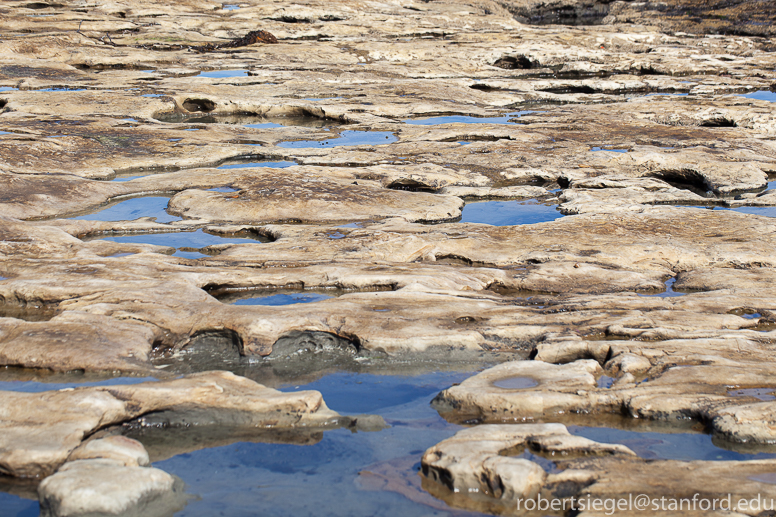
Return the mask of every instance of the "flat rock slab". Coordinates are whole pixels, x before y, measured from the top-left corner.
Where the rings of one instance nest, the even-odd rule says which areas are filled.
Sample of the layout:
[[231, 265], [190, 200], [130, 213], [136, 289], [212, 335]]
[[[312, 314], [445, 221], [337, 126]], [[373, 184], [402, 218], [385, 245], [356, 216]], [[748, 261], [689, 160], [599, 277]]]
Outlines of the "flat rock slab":
[[321, 427], [341, 425], [341, 416], [327, 408], [319, 392], [309, 391], [286, 394], [267, 388], [254, 382], [227, 372], [212, 372], [192, 375], [177, 380], [108, 387], [68, 389], [54, 392], [32, 393], [5, 392], [2, 410], [2, 440], [0, 466], [3, 473], [18, 476], [39, 476], [49, 474], [65, 461], [87, 436], [102, 428], [136, 419], [148, 413], [166, 412], [179, 422], [189, 425], [214, 425], [228, 423], [233, 425], [286, 428], [301, 426]]
[[119, 515], [123, 517], [148, 516], [160, 517], [169, 515], [185, 507], [186, 498], [182, 491], [181, 483], [167, 473], [152, 467], [130, 467], [116, 461], [107, 459], [85, 459], [72, 461], [64, 465], [54, 474], [42, 481], [38, 488], [41, 508], [41, 515], [45, 517], [74, 517], [98, 515]]
[[441, 221], [459, 218], [464, 202], [457, 197], [419, 193], [408, 193], [357, 185], [338, 182], [287, 172], [280, 176], [238, 180], [233, 182], [236, 191], [228, 193], [211, 192], [200, 190], [187, 190], [172, 198], [169, 205], [170, 212], [189, 218], [211, 221], [238, 223], [296, 222], [311, 223], [352, 222], [379, 219], [387, 217], [402, 217], [412, 222], [421, 221]]
[[[444, 224], [429, 226], [408, 225], [399, 220], [386, 222], [378, 227], [340, 229], [344, 238], [332, 239], [319, 230], [305, 227], [273, 227], [279, 238], [272, 245], [250, 250], [235, 246], [212, 261], [241, 259], [267, 265], [340, 260], [389, 260], [393, 262], [432, 261], [453, 257], [477, 265], [503, 266], [571, 260], [644, 270], [688, 270], [713, 264], [717, 267], [759, 267], [773, 264], [768, 249], [774, 237], [774, 229], [770, 218], [726, 211], [722, 213], [687, 208], [643, 207], [639, 210], [568, 217], [545, 223], [510, 226], [494, 226], [482, 224]], [[306, 240], [306, 245], [300, 248], [296, 242]]]

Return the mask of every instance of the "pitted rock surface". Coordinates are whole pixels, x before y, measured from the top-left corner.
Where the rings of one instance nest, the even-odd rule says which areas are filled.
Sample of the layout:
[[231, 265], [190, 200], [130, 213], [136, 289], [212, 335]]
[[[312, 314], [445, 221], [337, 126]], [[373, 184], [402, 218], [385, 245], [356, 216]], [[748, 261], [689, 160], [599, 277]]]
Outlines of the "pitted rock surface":
[[[148, 477], [154, 470], [115, 456], [102, 435], [129, 421], [160, 429], [155, 458], [237, 440], [313, 443], [321, 439], [320, 423], [380, 428], [380, 422], [336, 416], [317, 394], [282, 394], [231, 373], [191, 373], [229, 369], [282, 385], [348, 364], [366, 369], [424, 362], [491, 361], [501, 363], [438, 395], [437, 406], [450, 422], [481, 423], [457, 437], [463, 450], [504, 422], [543, 421], [624, 427], [646, 421], [670, 427], [691, 420], [734, 448], [776, 443], [770, 389], [776, 390], [771, 349], [776, 338], [775, 235], [776, 195], [769, 185], [776, 168], [774, 86], [773, 10], [768, 2], [607, 3], [464, 0], [449, 2], [240, 2], [237, 10], [204, 0], [85, 4], [65, 0], [55, 3], [6, 2], [0, 9], [0, 364], [0, 380], [72, 373], [155, 376], [163, 380], [151, 386], [3, 395], [3, 473], [20, 476], [53, 474], [70, 480], [79, 463], [91, 483], [113, 468]], [[771, 489], [744, 479], [773, 467], [758, 460], [722, 464], [642, 461], [626, 452], [584, 442], [547, 423], [526, 439], [536, 451], [599, 451], [567, 462], [560, 473], [546, 473], [529, 458], [499, 457], [505, 438], [475, 462], [448, 462], [467, 488], [485, 481], [500, 500], [573, 486], [576, 494], [620, 494], [623, 489], [681, 496], [694, 488], [747, 495]], [[558, 220], [501, 226], [469, 222], [474, 201], [545, 203]], [[327, 299], [302, 306], [233, 305], [254, 294], [326, 292]], [[140, 209], [117, 220], [86, 220], [126, 202], [141, 203], [161, 197], [171, 221]], [[427, 484], [428, 490], [454, 506], [504, 513], [492, 494], [482, 500]], [[53, 478], [42, 499], [53, 514], [79, 514], [60, 497], [71, 485]], [[223, 425], [219, 434], [175, 434], [188, 418]], [[209, 245], [181, 246], [172, 240], [205, 232]], [[279, 397], [295, 407], [273, 420], [267, 413]], [[666, 491], [653, 485], [664, 476], [679, 489]], [[240, 393], [210, 393], [223, 381]], [[128, 494], [123, 513], [146, 496]], [[247, 432], [244, 422], [269, 424], [271, 428]]]

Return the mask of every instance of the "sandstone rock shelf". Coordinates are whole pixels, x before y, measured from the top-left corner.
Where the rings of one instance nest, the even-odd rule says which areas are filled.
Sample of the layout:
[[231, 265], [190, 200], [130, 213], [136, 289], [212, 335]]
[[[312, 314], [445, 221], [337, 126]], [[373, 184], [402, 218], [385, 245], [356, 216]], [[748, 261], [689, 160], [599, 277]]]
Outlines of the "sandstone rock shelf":
[[[42, 515], [172, 515], [182, 509], [203, 516], [225, 500], [233, 513], [263, 505], [296, 514], [333, 514], [344, 498], [352, 513], [420, 515], [427, 511], [504, 513], [514, 497], [547, 494], [618, 496], [632, 491], [679, 497], [692, 492], [769, 495], [776, 442], [772, 349], [776, 341], [775, 232], [776, 117], [773, 12], [768, 2], [603, 3], [458, 0], [451, 2], [241, 2], [236, 5], [190, 0], [167, 5], [145, 1], [96, 3], [63, 2], [4, 2], [0, 10], [0, 381], [7, 387], [0, 404], [2, 426], [0, 500], [28, 512], [15, 494], [39, 499]], [[650, 458], [640, 437], [631, 448], [584, 438], [580, 429], [605, 426], [619, 433], [710, 434], [702, 455]], [[236, 465], [244, 443], [272, 468], [234, 467], [270, 488], [215, 500], [236, 490], [228, 478], [192, 478], [193, 465], [223, 465], [209, 455], [219, 449]], [[305, 469], [297, 446], [321, 455], [323, 477], [340, 479], [315, 492], [315, 505], [294, 474]], [[81, 385], [114, 377], [134, 378], [141, 383]], [[379, 436], [402, 444], [381, 450]], [[665, 477], [677, 488], [667, 491], [656, 484]], [[340, 501], [325, 490], [345, 490]], [[547, 467], [553, 452], [565, 458]], [[328, 410], [329, 397], [344, 410]]]

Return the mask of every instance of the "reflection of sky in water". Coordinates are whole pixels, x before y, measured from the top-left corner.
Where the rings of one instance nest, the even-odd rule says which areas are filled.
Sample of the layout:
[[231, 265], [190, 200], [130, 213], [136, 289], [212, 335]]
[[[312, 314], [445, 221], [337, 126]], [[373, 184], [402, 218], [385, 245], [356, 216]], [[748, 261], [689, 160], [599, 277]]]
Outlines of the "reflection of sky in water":
[[[382, 416], [391, 427], [375, 432], [356, 432], [346, 429], [325, 431], [319, 442], [303, 445], [238, 442], [181, 454], [165, 460], [154, 462], [154, 466], [183, 479], [188, 493], [196, 495], [184, 510], [175, 515], [182, 517], [209, 517], [222, 514], [237, 517], [254, 517], [258, 507], [267, 515], [317, 516], [322, 515], [354, 515], [420, 517], [448, 515], [445, 505], [422, 490], [416, 469], [425, 450], [456, 433], [462, 427], [444, 421], [431, 406], [430, 401], [442, 390], [471, 376], [473, 372], [439, 372], [412, 376], [364, 374], [337, 372], [306, 384], [288, 386], [281, 391], [317, 390], [321, 392], [329, 408], [344, 414], [374, 414]], [[716, 448], [706, 434], [644, 432], [577, 426], [568, 426], [572, 434], [607, 443], [622, 443], [644, 458], [713, 461], [764, 458], [768, 455], [748, 455]], [[9, 515], [38, 517], [38, 502], [0, 492], [0, 505]], [[384, 488], [387, 480], [397, 481], [417, 496], [414, 500]]]
[[239, 299], [232, 303], [235, 305], [252, 305], [275, 306], [310, 303], [320, 301], [332, 298], [334, 296], [322, 293], [303, 292], [299, 293], [291, 293], [265, 294], [255, 297]]
[[589, 151], [594, 152], [605, 151], [609, 152], [626, 153], [628, 152], [628, 149], [614, 149], [608, 148], [594, 147]]
[[155, 217], [157, 222], [164, 223], [181, 220], [180, 217], [170, 215], [166, 211], [170, 197], [166, 197], [148, 196], [150, 197], [132, 198], [98, 210], [92, 213], [70, 218], [78, 220], [111, 221], [133, 220], [143, 217]]
[[743, 97], [760, 100], [763, 100], [772, 102], [776, 102], [776, 92], [772, 92], [767, 90], [758, 91], [740, 95]]
[[[742, 213], [746, 213], [756, 215], [768, 217], [776, 217], [776, 207], [737, 207], [739, 208], [727, 209], [725, 210], [731, 210]], [[715, 209], [724, 209], [726, 208], [715, 207]]]
[[197, 77], [212, 78], [220, 78], [243, 77], [248, 77], [248, 72], [244, 68], [239, 70], [218, 70], [214, 71], [200, 72]]
[[687, 96], [690, 94], [686, 93], [661, 93], [657, 92], [659, 93], [650, 93], [645, 96]]
[[467, 203], [463, 209], [461, 222], [468, 223], [481, 223], [499, 226], [530, 224], [552, 221], [563, 216], [556, 208], [557, 205], [547, 205], [538, 203], [534, 200], [529, 201], [491, 201]]
[[54, 382], [50, 383], [31, 381], [0, 381], [0, 390], [34, 393], [78, 387], [99, 386], [108, 386], [134, 384], [151, 381], [155, 381], [158, 379], [151, 377], [117, 377], [98, 381], [76, 382]]
[[[127, 235], [107, 237], [104, 240], [123, 243], [150, 244], [179, 248], [193, 248], [197, 249], [212, 245], [225, 244], [236, 244], [259, 243], [262, 241], [253, 239], [228, 236], [222, 236], [205, 232], [201, 229], [191, 232], [156, 233], [132, 235]], [[173, 255], [188, 258], [200, 258], [207, 255], [191, 251], [178, 251]]]
[[405, 119], [404, 122], [411, 125], [431, 125], [457, 123], [476, 124], [509, 124], [511, 119], [519, 117], [526, 114], [535, 113], [535, 111], [519, 111], [496, 117], [478, 117], [458, 115], [411, 119]]
[[283, 125], [271, 122], [266, 122], [268, 123], [245, 124], [245, 127], [261, 129], [274, 128], [284, 127]]
[[396, 136], [389, 132], [354, 131], [342, 131], [336, 138], [318, 141], [309, 140], [293, 141], [285, 141], [277, 144], [278, 147], [289, 148], [297, 148], [320, 147], [327, 148], [339, 146], [374, 145], [390, 144], [399, 140]]
[[714, 461], [739, 461], [757, 458], [776, 458], [776, 448], [773, 454], [744, 454], [719, 448], [713, 445], [711, 435], [696, 433], [662, 433], [629, 431], [607, 428], [569, 426], [569, 431], [573, 434], [585, 437], [599, 442], [624, 444], [629, 447], [641, 457], [649, 459], [699, 460]]
[[676, 297], [685, 295], [686, 293], [677, 292], [673, 290], [673, 286], [677, 278], [671, 278], [665, 282], [666, 291], [662, 293], [652, 294], [645, 294], [637, 293], [640, 295], [638, 296], [667, 298], [670, 297]]
[[208, 517], [222, 513], [232, 516], [255, 516], [257, 507], [262, 508], [262, 515], [318, 516], [323, 515], [364, 515], [388, 517], [416, 517], [448, 514], [410, 500], [394, 491], [370, 489], [377, 484], [382, 470], [391, 468], [385, 462], [396, 462], [395, 470], [405, 476], [417, 493], [440, 508], [445, 506], [422, 492], [416, 467], [427, 448], [452, 435], [461, 427], [446, 423], [429, 404], [440, 390], [467, 378], [471, 373], [435, 373], [412, 377], [337, 372], [305, 385], [291, 386], [281, 390], [291, 392], [311, 389], [320, 391], [330, 408], [344, 414], [380, 414], [391, 424], [390, 428], [375, 432], [355, 432], [345, 429], [326, 431], [320, 442], [309, 445], [268, 444], [243, 442], [189, 453], [158, 462], [154, 466], [181, 477], [186, 483], [188, 492], [199, 495], [201, 499], [191, 501], [186, 509], [178, 515], [192, 517]]
[[50, 92], [77, 92], [86, 91], [86, 89], [69, 88], [65, 87], [60, 87], [62, 88], [46, 88], [34, 90], [31, 91]]

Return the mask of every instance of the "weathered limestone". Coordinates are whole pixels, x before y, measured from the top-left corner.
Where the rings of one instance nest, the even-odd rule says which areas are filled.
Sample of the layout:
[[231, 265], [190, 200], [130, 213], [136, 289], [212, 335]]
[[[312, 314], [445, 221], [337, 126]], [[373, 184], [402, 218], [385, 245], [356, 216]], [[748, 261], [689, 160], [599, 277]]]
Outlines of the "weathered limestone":
[[[9, 320], [2, 336], [4, 364], [67, 370], [78, 369], [141, 371], [148, 368], [153, 345], [178, 351], [198, 332], [231, 330], [241, 338], [240, 354], [270, 355], [273, 343], [291, 331], [327, 332], [360, 343], [359, 348], [393, 353], [453, 346], [471, 350], [487, 347], [523, 349], [543, 336], [573, 328], [583, 333], [610, 332], [626, 336], [672, 336], [701, 329], [750, 328], [758, 322], [728, 313], [750, 305], [768, 309], [773, 295], [767, 292], [736, 299], [693, 296], [670, 300], [624, 295], [595, 298], [540, 299], [520, 291], [594, 293], [626, 291], [659, 292], [672, 269], [770, 263], [769, 220], [738, 214], [687, 210], [686, 223], [677, 227], [672, 221], [673, 208], [655, 208], [641, 214], [584, 216], [531, 226], [444, 225], [419, 227], [393, 221], [361, 228], [274, 226], [263, 229], [277, 239], [271, 243], [218, 246], [220, 254], [195, 265], [187, 260], [147, 253], [112, 258], [105, 255], [156, 247], [93, 241], [82, 243], [57, 228], [80, 234], [106, 230], [110, 224], [79, 221], [35, 225], [42, 230], [27, 242], [23, 222], [6, 222], [9, 279], [1, 282], [0, 293], [8, 306], [43, 306], [56, 310], [51, 322]], [[352, 294], [306, 306], [303, 312], [294, 307], [236, 307], [217, 302], [202, 289], [225, 292], [243, 289], [332, 288], [376, 292]], [[506, 269], [432, 264], [444, 258], [515, 266], [533, 261], [541, 264]], [[43, 354], [53, 332], [66, 336], [61, 354]], [[63, 261], [29, 262], [23, 256], [43, 256], [54, 251], [63, 255]], [[162, 224], [137, 222], [131, 229], [158, 229]], [[740, 242], [744, 234], [739, 222], [750, 224], [751, 240]], [[247, 269], [241, 266], [286, 264], [284, 268]], [[556, 245], [559, 232], [572, 240]], [[372, 260], [372, 265], [355, 265], [352, 260]], [[396, 264], [421, 259], [423, 264]], [[340, 265], [326, 264], [336, 256]], [[290, 268], [286, 258], [300, 263]], [[400, 315], [403, 325], [392, 323]], [[216, 272], [214, 266], [229, 266]]]
[[202, 190], [188, 190], [172, 198], [169, 207], [171, 213], [206, 221], [221, 221], [233, 223], [308, 222], [366, 221], [389, 216], [403, 217], [412, 222], [448, 220], [459, 217], [463, 202], [458, 198], [423, 193], [407, 194], [382, 190], [359, 185], [352, 185], [324, 180], [317, 180], [290, 172], [284, 172], [283, 176], [256, 180], [245, 185], [238, 181], [232, 184], [239, 189], [233, 193], [210, 192]]
[[71, 517], [89, 515], [158, 516], [169, 515], [184, 506], [181, 495], [174, 492], [175, 481], [172, 476], [156, 468], [131, 467], [125, 466], [113, 460], [93, 459], [71, 461], [62, 466], [56, 473], [46, 478], [39, 486], [39, 491], [41, 506], [41, 515], [45, 517]]
[[170, 425], [219, 425], [223, 424], [278, 428], [339, 426], [353, 421], [328, 409], [318, 392], [306, 391], [286, 394], [264, 387], [249, 380], [227, 372], [212, 372], [192, 375], [176, 380], [99, 388], [82, 388], [40, 393], [5, 392], [3, 396], [2, 417], [2, 442], [0, 446], [0, 469], [4, 474], [18, 476], [44, 476], [50, 474], [74, 454], [76, 459], [88, 454], [95, 446], [85, 446], [81, 451], [76, 450], [86, 436], [102, 428], [136, 419], [150, 412], [167, 414]]
[[140, 442], [121, 436], [109, 436], [104, 438], [90, 440], [76, 449], [59, 469], [40, 483], [38, 489], [42, 515], [50, 517], [93, 515], [168, 515], [182, 508], [186, 501], [180, 481], [159, 469], [148, 467], [149, 461], [148, 454]]
[[[696, 461], [683, 463], [669, 460], [647, 461], [639, 458], [625, 446], [598, 443], [581, 437], [570, 435], [564, 426], [559, 424], [520, 424], [516, 425], [482, 425], [462, 431], [426, 451], [422, 461], [425, 488], [454, 507], [499, 514], [524, 514], [526, 500], [555, 500], [558, 508], [565, 502], [566, 508], [560, 514], [582, 510], [584, 515], [603, 515], [611, 509], [602, 507], [605, 500], [623, 500], [627, 504], [614, 508], [618, 515], [638, 515], [646, 510], [631, 502], [634, 497], [642, 494], [650, 499], [646, 509], [653, 510], [652, 502], [662, 498], [696, 500], [696, 512], [699, 499], [714, 500], [724, 493], [724, 509], [740, 509], [744, 515], [757, 515], [760, 509], [747, 505], [748, 501], [773, 497], [776, 493], [770, 478], [775, 460], [761, 460], [742, 462], [720, 462]], [[586, 508], [581, 505], [600, 499], [599, 508]], [[544, 469], [536, 460], [545, 460]], [[672, 510], [664, 500], [665, 510]]]
[[[718, 338], [672, 339], [665, 337], [659, 342], [578, 340], [571, 336], [559, 336], [538, 346], [535, 360], [505, 363], [487, 370], [441, 393], [435, 400], [446, 417], [459, 421], [473, 418], [488, 422], [516, 422], [563, 418], [564, 414], [608, 413], [661, 421], [692, 418], [704, 422], [718, 437], [732, 442], [776, 444], [776, 431], [771, 423], [772, 403], [757, 401], [772, 399], [767, 394], [776, 388], [772, 381], [772, 366], [758, 358], [767, 356], [768, 345], [753, 332], [746, 338], [728, 332], [726, 336]], [[611, 387], [605, 387], [596, 381], [605, 374], [615, 379]]]
[[[661, 4], [506, 1], [273, 3], [245, 0], [234, 11], [209, 0], [84, 4], [64, 0], [57, 3], [5, 2], [0, 15], [0, 366], [26, 367], [30, 379], [76, 370], [173, 377], [180, 373], [222, 368], [283, 382], [306, 380], [349, 364], [367, 371], [379, 362], [510, 360], [439, 395], [453, 410], [445, 416], [455, 422], [546, 420], [627, 425], [638, 419], [674, 427], [687, 420], [699, 420], [721, 440], [759, 445], [776, 442], [772, 403], [776, 306], [773, 219], [745, 214], [654, 205], [776, 206], [774, 192], [763, 190], [776, 167], [776, 113], [764, 93], [776, 83], [774, 47], [769, 3], [714, 6], [670, 0]], [[83, 440], [128, 422], [159, 434], [148, 451], [154, 459], [234, 440], [315, 443], [327, 424], [376, 429], [379, 423], [329, 412], [317, 393], [283, 394], [226, 373], [209, 373], [146, 385], [3, 396], [3, 471], [16, 476], [55, 473], [40, 486], [43, 509], [53, 515], [119, 512], [151, 516], [177, 493], [173, 479], [147, 466], [144, 452], [116, 437]], [[668, 495], [770, 492], [770, 487], [750, 478], [775, 468], [770, 462], [711, 463], [645, 462], [622, 448], [582, 440], [553, 425], [501, 429], [485, 425], [462, 432], [423, 463], [466, 487], [491, 491], [475, 508], [503, 514], [517, 495], [650, 493]], [[548, 223], [503, 227], [455, 222], [472, 199], [540, 199], [570, 216]], [[182, 218], [164, 224], [143, 214], [112, 222], [65, 219], [134, 197], [170, 196], [169, 212]], [[216, 235], [254, 237], [254, 242], [177, 248], [201, 258], [181, 258], [173, 247], [105, 241], [102, 237], [158, 233], [182, 237], [200, 230]], [[335, 297], [308, 305], [232, 306], [229, 296], [321, 289]], [[233, 49], [219, 47], [258, 29], [275, 36]], [[455, 506], [469, 507], [469, 492], [443, 496]], [[557, 459], [558, 472], [545, 472], [539, 455]], [[498, 453], [527, 446], [533, 455], [515, 458]], [[185, 437], [170, 431], [190, 422], [201, 426]], [[296, 163], [289, 167], [254, 167], [266, 161]], [[547, 25], [573, 19], [587, 27]], [[218, 424], [218, 433], [201, 431], [204, 424]]]
[[144, 467], [148, 466], [150, 462], [148, 453], [140, 443], [124, 436], [116, 435], [103, 438], [90, 440], [84, 443], [73, 451], [68, 458], [68, 461], [89, 460], [102, 458], [117, 461], [122, 463], [128, 467]]
[[[269, 227], [279, 237], [272, 245], [249, 250], [236, 245], [223, 252], [211, 262], [243, 260], [265, 265], [311, 262], [357, 260], [390, 260], [394, 262], [433, 261], [454, 256], [469, 262], [500, 267], [557, 261], [589, 262], [601, 265], [644, 270], [681, 271], [704, 267], [746, 267], [771, 265], [769, 247], [773, 229], [771, 219], [729, 212], [719, 213], [687, 208], [663, 207], [645, 207], [637, 213], [595, 214], [562, 218], [551, 222], [529, 225], [498, 227], [485, 225], [445, 224], [429, 226], [407, 225], [392, 219], [377, 227], [337, 229], [346, 237], [332, 240], [319, 230], [302, 227]], [[300, 249], [297, 242], [303, 238], [307, 244]], [[677, 224], [677, 216], [683, 223]]]

